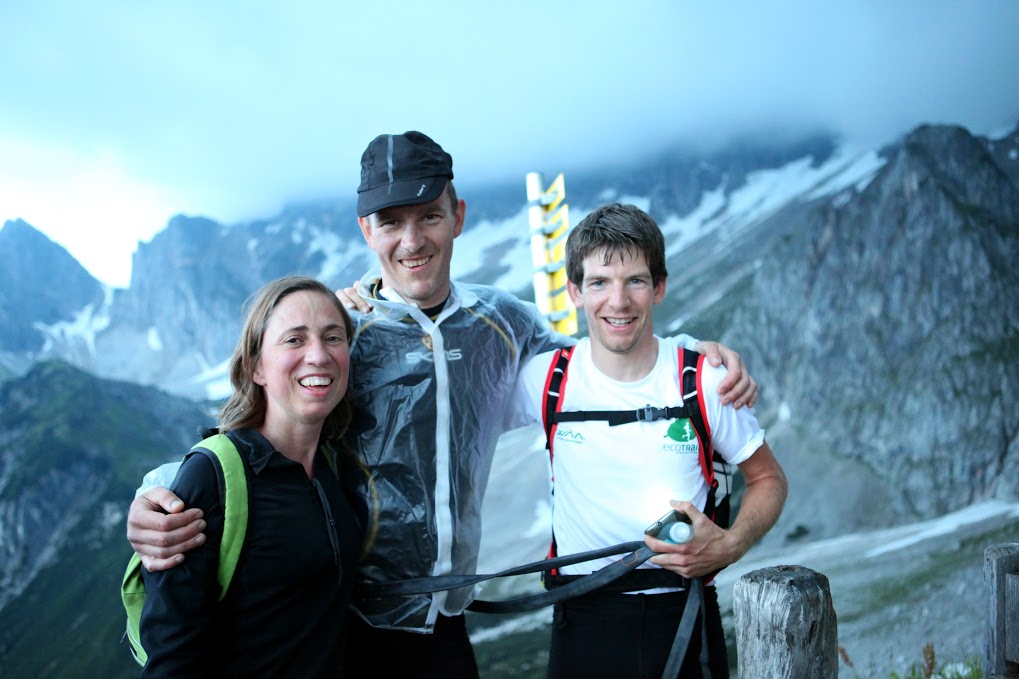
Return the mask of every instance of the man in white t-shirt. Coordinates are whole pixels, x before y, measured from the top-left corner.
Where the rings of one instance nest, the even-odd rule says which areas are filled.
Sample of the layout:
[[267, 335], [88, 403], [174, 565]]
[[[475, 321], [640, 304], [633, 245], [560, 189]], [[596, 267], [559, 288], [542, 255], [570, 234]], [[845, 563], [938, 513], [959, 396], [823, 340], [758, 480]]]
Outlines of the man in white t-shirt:
[[[563, 421], [553, 428], [550, 451], [554, 485], [553, 534], [556, 554], [573, 554], [631, 541], [672, 506], [691, 519], [694, 537], [685, 544], [672, 544], [648, 537], [647, 544], [660, 553], [640, 568], [634, 577], [621, 587], [569, 599], [555, 606], [549, 677], [628, 676], [662, 676], [688, 594], [682, 579], [708, 575], [738, 560], [776, 522], [786, 498], [787, 482], [751, 409], [722, 406], [716, 390], [726, 371], [704, 362], [699, 389], [714, 449], [742, 472], [746, 486], [736, 521], [727, 531], [717, 525], [702, 512], [708, 492], [695, 439], [682, 435], [691, 422], [662, 419], [611, 426], [605, 420]], [[566, 250], [569, 295], [586, 316], [589, 334], [573, 350], [559, 404], [561, 411], [634, 411], [649, 404], [655, 407], [681, 406], [679, 344], [653, 334], [653, 307], [665, 298], [666, 276], [663, 233], [651, 217], [632, 205], [611, 204], [595, 210], [571, 231]], [[715, 590], [705, 587], [705, 621], [692, 636], [679, 676], [703, 677], [699, 657], [705, 645], [712, 679], [728, 676], [728, 663]], [[515, 423], [540, 422], [554, 351], [538, 355], [522, 369], [518, 384]], [[560, 569], [564, 578], [589, 573], [613, 561], [609, 558]]]

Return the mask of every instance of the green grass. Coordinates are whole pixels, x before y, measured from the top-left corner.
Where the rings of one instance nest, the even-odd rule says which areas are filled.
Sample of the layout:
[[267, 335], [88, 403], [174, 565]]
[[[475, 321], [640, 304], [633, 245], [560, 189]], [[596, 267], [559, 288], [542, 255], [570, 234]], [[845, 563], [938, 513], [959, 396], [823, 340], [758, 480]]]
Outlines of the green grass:
[[[923, 565], [873, 583], [867, 588], [865, 600], [853, 610], [839, 612], [839, 621], [845, 623], [855, 621], [887, 606], [891, 601], [898, 605], [920, 603], [928, 597], [928, 590], [954, 577], [961, 569], [977, 565], [986, 545], [1015, 541], [1014, 537], [1019, 527], [1019, 521], [1014, 521], [994, 531], [983, 533], [959, 540], [958, 548], [931, 555]], [[835, 573], [838, 569], [831, 569], [827, 575]]]
[[118, 533], [114, 541], [101, 544], [99, 548], [74, 550], [73, 561], [65, 560], [62, 565], [45, 569], [35, 578], [27, 590], [3, 610], [6, 620], [18, 621], [17, 625], [5, 625], [0, 632], [0, 666], [5, 667], [4, 676], [41, 678], [50, 677], [136, 677], [139, 669], [134, 662], [126, 643], [121, 643], [126, 619], [120, 603], [119, 587], [130, 549]]
[[[887, 679], [980, 679], [984, 676], [980, 659], [975, 656], [969, 656], [961, 661], [939, 661], [936, 656], [934, 644], [929, 642], [921, 650], [921, 660], [913, 663], [901, 673], [892, 670]], [[858, 679], [870, 679], [856, 671], [851, 660], [840, 646], [839, 651], [843, 664], [853, 672], [852, 676]]]

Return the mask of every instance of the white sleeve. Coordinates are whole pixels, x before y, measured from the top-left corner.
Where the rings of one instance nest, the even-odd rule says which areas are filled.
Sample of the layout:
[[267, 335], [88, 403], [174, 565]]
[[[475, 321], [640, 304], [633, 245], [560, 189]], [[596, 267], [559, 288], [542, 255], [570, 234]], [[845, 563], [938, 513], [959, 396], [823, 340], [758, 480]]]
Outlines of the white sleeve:
[[725, 366], [713, 367], [705, 360], [702, 369], [701, 384], [713, 446], [729, 464], [738, 464], [749, 458], [765, 442], [765, 430], [760, 427], [753, 409], [745, 406], [737, 410], [730, 404], [722, 407], [717, 390], [719, 384], [727, 373]]
[[181, 465], [181, 461], [164, 464], [150, 471], [144, 475], [141, 486], [136, 491], [135, 498], [152, 488], [158, 486], [169, 488], [175, 477]]
[[686, 334], [681, 334], [674, 337], [676, 344], [687, 350], [696, 351], [695, 346], [699, 341], [699, 340]]
[[508, 410], [504, 430], [507, 431], [534, 423], [542, 424], [542, 406], [548, 370], [556, 351], [549, 351], [538, 355], [529, 361], [519, 370], [511, 406]]

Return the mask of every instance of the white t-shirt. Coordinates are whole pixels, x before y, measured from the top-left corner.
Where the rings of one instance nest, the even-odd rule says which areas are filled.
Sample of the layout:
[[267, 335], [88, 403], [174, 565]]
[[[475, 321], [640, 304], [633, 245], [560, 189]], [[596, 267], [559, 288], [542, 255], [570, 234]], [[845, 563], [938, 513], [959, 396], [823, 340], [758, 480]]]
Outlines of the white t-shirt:
[[[700, 466], [698, 446], [690, 420], [657, 420], [650, 422], [634, 422], [610, 427], [606, 421], [562, 422], [557, 426], [552, 447], [552, 471], [554, 483], [553, 528], [558, 555], [574, 554], [643, 538], [643, 530], [670, 509], [669, 500], [689, 500], [702, 509], [709, 491]], [[620, 382], [603, 375], [592, 362], [590, 341], [586, 338], [579, 341], [571, 358], [561, 407], [561, 411], [634, 410], [649, 404], [653, 407], [681, 406], [677, 339], [660, 337], [657, 364], [647, 376], [635, 382]], [[722, 407], [716, 388], [727, 372], [704, 363], [702, 374], [706, 418], [714, 446], [726, 461], [736, 465], [750, 457], [764, 442], [764, 433], [750, 408]], [[546, 379], [555, 351], [538, 355], [523, 368], [517, 385], [515, 423], [541, 422]], [[560, 569], [565, 574], [586, 574], [616, 560], [609, 557]]]

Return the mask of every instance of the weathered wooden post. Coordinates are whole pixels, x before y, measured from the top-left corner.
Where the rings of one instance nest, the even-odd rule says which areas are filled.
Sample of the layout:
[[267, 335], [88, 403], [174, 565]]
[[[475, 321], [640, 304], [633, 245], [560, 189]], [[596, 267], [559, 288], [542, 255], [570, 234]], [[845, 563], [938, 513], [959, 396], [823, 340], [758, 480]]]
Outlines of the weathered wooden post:
[[1019, 679], [1019, 543], [1005, 543], [990, 546], [985, 550], [984, 571], [984, 583], [988, 604], [985, 626], [985, 651], [984, 674], [991, 679]]
[[743, 576], [735, 583], [733, 601], [739, 677], [743, 679], [765, 678], [770, 679], [789, 678], [835, 679], [838, 674], [837, 624], [827, 577], [802, 566], [776, 566], [753, 571]]

